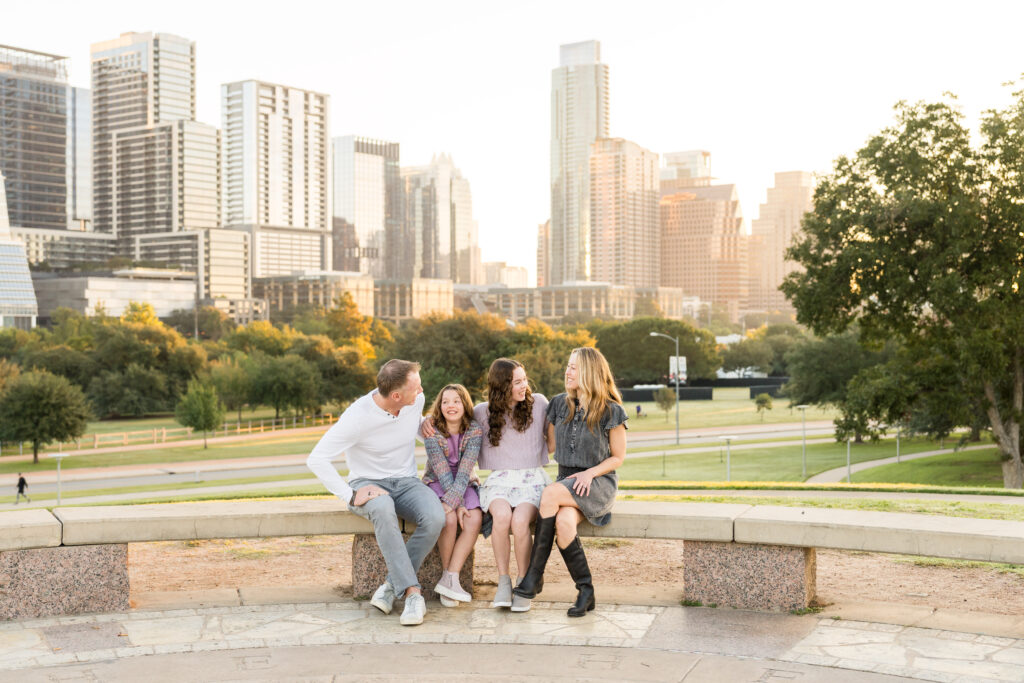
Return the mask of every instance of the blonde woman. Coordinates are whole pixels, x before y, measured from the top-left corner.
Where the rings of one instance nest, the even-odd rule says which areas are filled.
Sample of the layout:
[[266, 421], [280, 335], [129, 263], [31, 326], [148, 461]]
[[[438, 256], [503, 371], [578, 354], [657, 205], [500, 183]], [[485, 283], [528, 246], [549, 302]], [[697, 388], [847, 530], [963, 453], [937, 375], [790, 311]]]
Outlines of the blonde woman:
[[542, 495], [530, 564], [526, 575], [513, 592], [524, 598], [533, 599], [542, 588], [544, 571], [555, 537], [561, 554], [578, 591], [576, 601], [568, 611], [569, 617], [581, 617], [596, 606], [592, 577], [583, 548], [577, 534], [577, 526], [584, 518], [597, 527], [608, 524], [617, 491], [616, 469], [623, 463], [626, 449], [626, 413], [606, 359], [595, 348], [584, 347], [573, 350], [564, 373], [566, 392], [552, 398], [547, 411], [549, 443], [554, 442], [554, 458], [559, 465], [557, 481], [546, 487]]

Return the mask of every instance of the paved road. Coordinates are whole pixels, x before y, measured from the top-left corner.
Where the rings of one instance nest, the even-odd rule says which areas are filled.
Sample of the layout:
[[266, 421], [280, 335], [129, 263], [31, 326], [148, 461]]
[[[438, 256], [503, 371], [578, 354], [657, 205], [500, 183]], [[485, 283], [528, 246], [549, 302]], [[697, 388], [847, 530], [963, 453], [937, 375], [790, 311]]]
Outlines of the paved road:
[[[918, 679], [937, 681], [1024, 681], [1024, 628], [996, 615], [945, 614], [929, 608], [875, 607], [870, 621], [857, 618], [858, 606], [833, 606], [820, 615], [769, 614], [734, 610], [679, 607], [675, 600], [649, 604], [604, 599], [595, 611], [578, 620], [566, 617], [564, 602], [534, 602], [533, 610], [522, 615], [491, 609], [486, 598], [449, 610], [432, 601], [422, 626], [400, 627], [396, 613], [385, 616], [363, 602], [356, 602], [323, 589], [240, 589], [178, 595], [176, 605], [162, 595], [163, 606], [138, 608], [125, 613], [7, 622], [0, 631], [0, 681], [227, 681], [392, 680], [400, 677], [432, 681], [471, 678], [482, 681], [634, 681], [739, 682], [799, 680], [838, 683], [874, 683]], [[558, 594], [548, 599], [567, 600], [569, 596]]]
[[[843, 466], [814, 475], [808, 479], [808, 483], [832, 483], [846, 481], [848, 474], [847, 466]], [[850, 466], [849, 471], [854, 473], [888, 464], [894, 464], [898, 459], [894, 456], [885, 458], [857, 463]], [[954, 448], [948, 448], [902, 455], [898, 461], [906, 461], [958, 452]], [[960, 448], [959, 451], [967, 451], [994, 448], [993, 444], [985, 444]]]

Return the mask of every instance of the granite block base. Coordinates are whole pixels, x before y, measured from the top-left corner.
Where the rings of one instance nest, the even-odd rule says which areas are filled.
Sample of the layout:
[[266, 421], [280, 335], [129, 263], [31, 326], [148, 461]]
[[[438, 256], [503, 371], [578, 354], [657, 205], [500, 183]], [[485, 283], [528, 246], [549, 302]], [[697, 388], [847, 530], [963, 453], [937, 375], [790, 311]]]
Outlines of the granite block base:
[[[388, 573], [386, 565], [373, 534], [355, 534], [352, 547], [353, 596], [357, 599], [368, 599], [384, 581]], [[431, 600], [439, 597], [432, 589], [441, 578], [442, 568], [438, 550], [436, 545], [426, 557], [417, 575], [425, 599]], [[473, 595], [474, 561], [474, 552], [471, 551], [460, 573], [460, 582], [464, 590]], [[403, 534], [407, 541], [410, 534]]]
[[684, 541], [684, 599], [690, 604], [768, 611], [786, 611], [808, 608], [816, 596], [816, 554], [814, 548], [698, 541]]
[[129, 607], [129, 583], [126, 544], [68, 546], [0, 552], [0, 620], [8, 620], [83, 613], [127, 611]]

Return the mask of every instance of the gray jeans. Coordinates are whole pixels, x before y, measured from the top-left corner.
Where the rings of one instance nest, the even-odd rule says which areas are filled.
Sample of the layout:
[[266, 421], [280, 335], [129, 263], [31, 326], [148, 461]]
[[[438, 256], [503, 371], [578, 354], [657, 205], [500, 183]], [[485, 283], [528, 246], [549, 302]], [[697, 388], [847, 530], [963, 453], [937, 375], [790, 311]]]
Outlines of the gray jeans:
[[[387, 491], [389, 495], [372, 498], [361, 506], [349, 506], [350, 511], [369, 520], [374, 526], [376, 539], [388, 569], [388, 580], [395, 590], [396, 595], [401, 597], [409, 587], [420, 587], [417, 577], [417, 573], [425, 557], [434, 546], [445, 522], [445, 514], [438, 496], [416, 477], [399, 477], [376, 480], [358, 479], [348, 482], [354, 491], [368, 485], [375, 485]], [[403, 538], [399, 523], [400, 518], [415, 522], [416, 528], [406, 543]]]

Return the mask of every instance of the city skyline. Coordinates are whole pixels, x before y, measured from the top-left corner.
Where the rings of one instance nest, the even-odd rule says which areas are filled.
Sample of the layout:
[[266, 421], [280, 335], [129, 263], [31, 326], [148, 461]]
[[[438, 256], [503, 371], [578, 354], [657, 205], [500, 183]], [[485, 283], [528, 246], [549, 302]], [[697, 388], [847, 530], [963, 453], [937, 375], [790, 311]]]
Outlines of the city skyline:
[[[116, 2], [86, 6], [53, 2], [10, 8], [0, 42], [70, 57], [70, 84], [89, 86], [89, 45], [129, 31], [158, 31], [180, 35], [197, 43], [197, 121], [220, 126], [220, 85], [240, 80], [259, 79], [327, 93], [333, 97], [331, 136], [362, 135], [401, 143], [403, 165], [421, 165], [441, 151], [453, 156], [472, 183], [483, 261], [502, 260], [536, 271], [535, 239], [507, 241], [503, 236], [533, 231], [549, 217], [549, 82], [562, 44], [598, 39], [611, 81], [610, 132], [660, 154], [690, 149], [710, 150], [716, 179], [736, 184], [746, 222], [755, 218], [777, 171], [828, 171], [835, 156], [852, 152], [892, 119], [892, 104], [901, 99], [939, 99], [946, 90], [956, 93], [972, 125], [981, 110], [1002, 104], [1009, 94], [999, 86], [1024, 70], [1013, 60], [1013, 29], [1024, 10], [995, 3], [976, 3], [967, 17], [950, 3], [861, 3], [855, 8], [829, 8], [810, 3], [728, 3], [713, 8], [642, 2], [631, 4], [627, 15], [614, 3], [564, 3], [551, 7], [529, 2], [510, 8], [492, 9], [465, 3], [444, 3], [440, 10], [405, 2], [337, 10], [329, 4], [296, 2], [286, 15], [257, 11], [239, 15], [235, 5], [213, 6], [184, 2], [173, 14]], [[366, 26], [386, 24], [395, 30], [365, 31]]]

